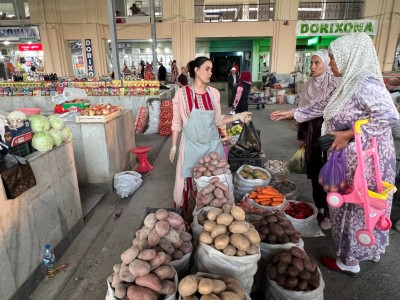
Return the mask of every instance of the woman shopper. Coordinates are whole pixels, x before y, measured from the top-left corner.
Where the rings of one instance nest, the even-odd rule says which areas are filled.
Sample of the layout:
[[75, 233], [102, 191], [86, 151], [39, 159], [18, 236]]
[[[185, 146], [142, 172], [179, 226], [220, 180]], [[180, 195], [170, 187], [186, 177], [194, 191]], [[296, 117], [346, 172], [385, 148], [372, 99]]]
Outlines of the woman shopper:
[[233, 103], [235, 98], [237, 87], [239, 83], [239, 76], [235, 67], [232, 67], [227, 79], [228, 85], [228, 105], [229, 107], [233, 106]]
[[177, 84], [177, 79], [179, 75], [179, 72], [176, 64], [176, 60], [173, 60], [172, 64], [171, 65], [171, 76], [172, 82], [173, 84]]
[[[396, 171], [396, 157], [391, 129], [396, 123], [399, 117], [389, 93], [385, 87], [379, 65], [374, 45], [370, 37], [365, 32], [341, 37], [331, 43], [329, 52], [331, 69], [334, 75], [342, 77], [340, 83], [330, 98], [323, 101], [313, 103], [308, 106], [288, 111], [276, 111], [271, 114], [271, 120], [278, 120], [293, 117], [300, 123], [323, 115], [322, 134], [331, 133], [335, 138], [330, 149], [344, 150], [346, 159], [346, 180], [352, 186], [355, 169], [357, 165], [357, 156], [355, 148], [355, 143], [350, 141], [354, 137], [353, 128], [355, 121], [369, 118], [369, 123], [362, 127], [363, 147], [371, 147], [370, 142], [371, 137], [376, 137], [378, 145], [379, 167], [383, 181], [394, 183]], [[361, 246], [356, 240], [356, 231], [365, 228], [363, 207], [350, 203], [345, 203], [339, 208], [330, 208], [330, 215], [332, 226], [332, 236], [336, 252], [336, 258], [325, 257], [320, 260], [327, 268], [353, 276], [357, 276], [361, 270], [358, 262], [368, 260], [378, 262], [389, 241], [389, 231], [381, 231], [375, 227], [374, 232], [376, 243], [370, 247]], [[369, 189], [373, 190], [376, 186], [372, 163], [370, 159], [366, 163], [366, 177]], [[393, 195], [387, 199], [387, 216], [390, 216]]]
[[240, 82], [237, 88], [235, 98], [233, 105], [233, 112], [238, 113], [249, 110], [248, 109], [248, 98], [250, 93], [251, 85], [251, 73], [248, 71], [243, 71], [240, 75]]
[[233, 116], [229, 115], [221, 115], [220, 96], [218, 90], [212, 87], [208, 86], [212, 73], [212, 63], [210, 59], [206, 57], [197, 57], [196, 59], [188, 63], [188, 70], [190, 75], [194, 80], [193, 85], [188, 85], [178, 90], [173, 100], [172, 143], [169, 157], [172, 164], [175, 158], [178, 135], [182, 131], [176, 170], [176, 175], [174, 191], [174, 200], [176, 208], [181, 206], [184, 214], [189, 213], [189, 200], [193, 187], [192, 176], [194, 167], [200, 158], [212, 151], [216, 151], [223, 157], [224, 153], [218, 130], [219, 127], [237, 120], [244, 122], [251, 112], [244, 112]]
[[[318, 181], [319, 173], [324, 163], [322, 155], [322, 151], [318, 143], [318, 139], [321, 135], [321, 126], [323, 122], [323, 117], [318, 117], [298, 124], [298, 129], [297, 138], [299, 142], [299, 148], [305, 147], [305, 161], [307, 177], [311, 180], [312, 185], [313, 199], [315, 204], [323, 216], [320, 225], [322, 229], [326, 230], [331, 228], [328, 206], [326, 200], [326, 193]], [[311, 58], [311, 63], [310, 67], [312, 76], [310, 80], [305, 83], [299, 97], [298, 107], [304, 107], [314, 102], [320, 101], [327, 99], [340, 82], [340, 78], [332, 76], [329, 64], [328, 50], [319, 50], [314, 53]]]

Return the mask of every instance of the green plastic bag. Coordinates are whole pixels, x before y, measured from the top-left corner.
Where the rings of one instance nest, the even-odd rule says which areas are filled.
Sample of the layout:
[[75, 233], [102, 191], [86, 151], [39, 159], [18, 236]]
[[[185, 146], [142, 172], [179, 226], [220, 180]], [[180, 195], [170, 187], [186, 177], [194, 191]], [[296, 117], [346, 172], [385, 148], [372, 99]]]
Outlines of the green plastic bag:
[[302, 174], [306, 173], [305, 156], [305, 151], [304, 147], [296, 151], [296, 152], [289, 161], [288, 166], [288, 167], [290, 171], [295, 173]]

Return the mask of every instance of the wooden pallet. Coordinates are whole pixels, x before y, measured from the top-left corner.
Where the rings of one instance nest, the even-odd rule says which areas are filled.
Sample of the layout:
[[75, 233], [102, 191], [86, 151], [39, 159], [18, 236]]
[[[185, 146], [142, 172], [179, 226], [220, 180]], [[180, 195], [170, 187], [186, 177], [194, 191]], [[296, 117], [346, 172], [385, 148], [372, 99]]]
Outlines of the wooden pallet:
[[84, 116], [76, 116], [75, 118], [75, 122], [78, 123], [106, 123], [116, 118], [122, 114], [122, 112], [123, 111], [119, 110], [112, 113], [105, 115]]

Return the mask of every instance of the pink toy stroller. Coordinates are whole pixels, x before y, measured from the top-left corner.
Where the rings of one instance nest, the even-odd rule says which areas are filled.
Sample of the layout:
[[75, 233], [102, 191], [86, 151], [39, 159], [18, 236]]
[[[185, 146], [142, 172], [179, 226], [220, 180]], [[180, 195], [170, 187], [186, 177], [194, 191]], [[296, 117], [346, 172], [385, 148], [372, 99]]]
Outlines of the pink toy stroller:
[[[396, 187], [389, 183], [382, 181], [380, 172], [378, 168], [379, 165], [377, 144], [375, 136], [371, 141], [371, 148], [363, 150], [361, 140], [361, 126], [366, 124], [370, 121], [368, 119], [356, 121], [354, 128], [354, 135], [356, 146], [356, 150], [358, 158], [358, 165], [355, 172], [352, 192], [344, 195], [334, 192], [328, 194], [327, 201], [330, 206], [336, 208], [340, 207], [344, 202], [349, 203], [353, 203], [364, 207], [365, 219], [365, 229], [359, 230], [356, 234], [356, 238], [359, 244], [369, 247], [375, 243], [375, 237], [373, 233], [374, 227], [384, 231], [389, 230], [392, 224], [390, 220], [386, 215], [387, 209], [387, 200], [390, 194], [396, 192]], [[377, 185], [377, 192], [368, 190], [367, 181], [364, 175], [365, 169], [365, 165], [364, 161], [368, 156], [372, 156]]]

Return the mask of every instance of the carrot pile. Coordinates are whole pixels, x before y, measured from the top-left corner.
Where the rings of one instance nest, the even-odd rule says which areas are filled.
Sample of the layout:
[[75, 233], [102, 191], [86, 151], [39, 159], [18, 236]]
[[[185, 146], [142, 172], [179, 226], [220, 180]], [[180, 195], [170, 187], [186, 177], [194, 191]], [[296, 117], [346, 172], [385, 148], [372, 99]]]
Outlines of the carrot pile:
[[271, 186], [267, 186], [263, 187], [257, 187], [255, 191], [250, 192], [248, 197], [258, 204], [264, 206], [277, 206], [282, 204], [284, 200], [284, 195], [282, 194], [276, 189]]

